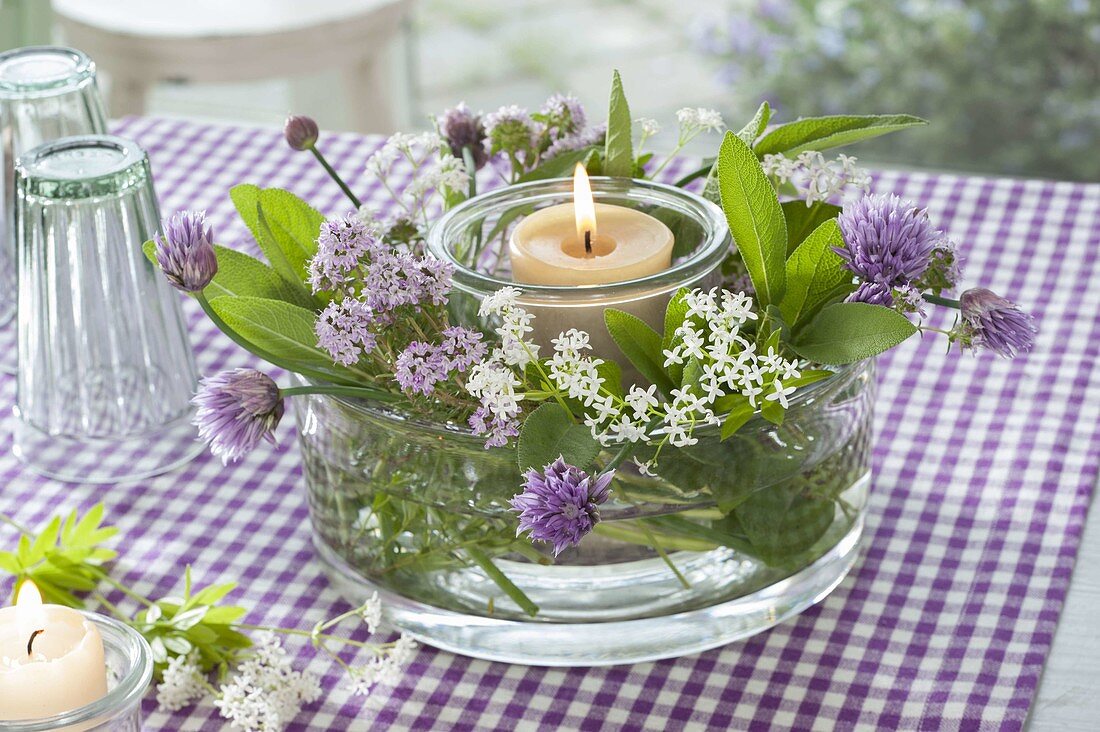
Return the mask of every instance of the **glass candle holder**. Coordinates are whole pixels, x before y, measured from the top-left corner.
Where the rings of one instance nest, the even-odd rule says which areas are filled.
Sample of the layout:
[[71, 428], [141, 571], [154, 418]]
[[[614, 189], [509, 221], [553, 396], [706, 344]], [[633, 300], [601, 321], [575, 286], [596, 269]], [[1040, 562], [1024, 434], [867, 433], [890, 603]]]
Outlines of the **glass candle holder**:
[[[477, 315], [482, 298], [508, 285], [522, 290], [517, 302], [534, 315], [532, 339], [545, 349], [560, 332], [573, 328], [588, 332], [594, 354], [623, 361], [604, 324], [604, 309], [613, 308], [633, 314], [660, 331], [667, 303], [679, 288], [712, 287], [720, 282], [719, 268], [732, 244], [723, 212], [718, 206], [687, 190], [650, 181], [603, 177], [590, 178], [595, 204], [609, 204], [641, 211], [666, 224], [674, 236], [671, 267], [655, 274], [620, 282], [585, 285], [540, 285], [514, 282], [508, 255], [508, 239], [524, 219], [539, 210], [573, 201], [573, 179], [551, 179], [512, 186], [475, 196], [446, 213], [432, 228], [428, 240], [429, 253], [456, 266], [450, 303], [452, 317], [461, 324], [484, 328], [490, 325]], [[628, 248], [629, 240], [618, 244]]]
[[42, 145], [21, 156], [16, 167], [19, 301], [19, 365], [13, 446], [15, 454], [35, 471], [64, 481], [109, 483], [157, 475], [194, 458], [204, 449], [195, 438], [190, 400], [197, 384], [197, 372], [177, 293], [144, 255], [141, 248], [159, 226], [160, 220], [147, 154], [135, 143], [112, 135], [65, 138]]
[[67, 732], [81, 732], [95, 730], [105, 732], [139, 732], [142, 725], [141, 701], [152, 680], [154, 663], [149, 645], [138, 632], [121, 622], [95, 613], [82, 612], [88, 619], [95, 624], [103, 641], [108, 673], [108, 692], [106, 696], [84, 706], [47, 717], [28, 720], [0, 720], [0, 732], [44, 732], [48, 730], [63, 730]]
[[[55, 46], [32, 46], [0, 53], [0, 233], [0, 324], [7, 322], [15, 311], [14, 163], [21, 154], [45, 142], [66, 136], [103, 133], [107, 131], [106, 118], [96, 80], [95, 64], [86, 54], [74, 49]], [[13, 330], [0, 330], [0, 370], [15, 374], [16, 363]]]

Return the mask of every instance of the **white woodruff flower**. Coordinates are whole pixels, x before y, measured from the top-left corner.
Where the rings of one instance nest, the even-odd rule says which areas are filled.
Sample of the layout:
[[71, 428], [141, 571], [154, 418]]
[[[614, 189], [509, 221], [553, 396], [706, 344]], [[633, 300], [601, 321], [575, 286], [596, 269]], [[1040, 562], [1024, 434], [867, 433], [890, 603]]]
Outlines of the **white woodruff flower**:
[[529, 363], [538, 358], [539, 346], [527, 340], [525, 336], [533, 330], [532, 322], [535, 317], [517, 304], [517, 299], [521, 291], [515, 287], [507, 286], [483, 298], [478, 314], [482, 317], [498, 316], [502, 324], [494, 330], [501, 338], [500, 346], [494, 353], [494, 357], [506, 364], [522, 369]]
[[321, 691], [318, 679], [311, 674], [294, 670], [289, 657], [273, 633], [262, 633], [257, 636], [252, 657], [240, 664], [230, 682], [221, 686], [219, 697], [214, 703], [224, 718], [228, 719], [233, 727], [244, 730], [281, 730], [299, 714], [303, 705], [310, 703], [320, 697]]
[[712, 109], [698, 107], [696, 108], [683, 108], [677, 111], [677, 119], [680, 125], [682, 134], [690, 134], [702, 131], [720, 131], [726, 127], [720, 113]]
[[661, 130], [661, 126], [657, 120], [649, 118], [643, 118], [636, 120], [641, 130], [643, 137], [647, 138], [659, 134]]
[[372, 634], [376, 632], [380, 626], [382, 621], [382, 604], [377, 592], [374, 592], [364, 605], [360, 609], [360, 616], [367, 626], [368, 632]]
[[834, 160], [828, 160], [818, 151], [804, 151], [792, 160], [780, 154], [765, 155], [762, 164], [765, 173], [776, 178], [781, 183], [790, 183], [809, 206], [817, 202], [827, 202], [834, 199], [843, 199], [847, 196], [867, 194], [870, 190], [872, 181], [866, 170], [856, 165], [857, 158], [841, 154]]
[[162, 676], [162, 681], [157, 687], [157, 701], [159, 708], [165, 711], [175, 711], [189, 705], [205, 696], [208, 690], [205, 683], [205, 677], [200, 668], [194, 655], [170, 657]]
[[375, 685], [392, 685], [399, 681], [404, 667], [410, 662], [415, 655], [419, 644], [403, 634], [390, 648], [364, 666], [350, 667], [349, 672], [351, 680], [351, 691], [357, 695], [368, 695]]
[[466, 381], [466, 389], [473, 396], [492, 414], [504, 418], [511, 418], [519, 413], [519, 397], [516, 390], [522, 385], [512, 370], [503, 365], [495, 356], [488, 361], [472, 366]]
[[586, 405], [591, 404], [599, 398], [600, 389], [604, 383], [604, 379], [599, 375], [598, 367], [603, 364], [603, 360], [582, 355], [583, 351], [590, 350], [589, 335], [582, 331], [571, 329], [551, 340], [556, 352], [547, 362], [548, 375], [561, 390], [565, 391], [570, 398], [581, 400]]
[[494, 315], [503, 315], [504, 311], [517, 307], [517, 299], [521, 292], [518, 288], [510, 286], [506, 286], [487, 296], [483, 299], [479, 308], [479, 315], [483, 317]]

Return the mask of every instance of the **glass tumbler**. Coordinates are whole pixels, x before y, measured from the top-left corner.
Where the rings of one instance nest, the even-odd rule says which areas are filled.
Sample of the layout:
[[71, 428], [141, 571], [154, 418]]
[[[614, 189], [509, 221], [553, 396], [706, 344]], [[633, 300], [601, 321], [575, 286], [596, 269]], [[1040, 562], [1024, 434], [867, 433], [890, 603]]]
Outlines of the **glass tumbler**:
[[147, 155], [135, 142], [105, 134], [58, 139], [23, 154], [16, 165], [19, 369], [13, 451], [31, 468], [50, 477], [77, 482], [107, 483], [159, 474], [193, 458], [202, 448], [195, 438], [190, 400], [197, 383], [197, 373], [177, 294], [143, 254], [141, 245], [150, 238], [160, 222]]
[[14, 268], [14, 162], [22, 153], [45, 142], [65, 136], [106, 133], [106, 119], [96, 81], [95, 65], [84, 53], [73, 49], [51, 46], [36, 46], [21, 48], [0, 53], [0, 246], [0, 371], [14, 373], [16, 364], [15, 327], [4, 327], [13, 317], [16, 305]]

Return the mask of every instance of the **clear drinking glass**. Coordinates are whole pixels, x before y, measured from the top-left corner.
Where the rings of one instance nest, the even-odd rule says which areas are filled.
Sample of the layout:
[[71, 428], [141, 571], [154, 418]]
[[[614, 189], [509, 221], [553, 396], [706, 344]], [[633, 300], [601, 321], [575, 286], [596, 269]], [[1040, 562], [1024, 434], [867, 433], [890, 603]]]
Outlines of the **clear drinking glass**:
[[136, 143], [115, 136], [93, 135], [52, 141], [22, 155], [16, 166], [16, 212], [19, 308], [19, 371], [14, 442], [15, 454], [32, 468], [51, 477], [78, 482], [113, 482], [155, 475], [193, 458], [201, 449], [190, 422], [197, 374], [177, 295], [141, 252], [160, 221], [147, 155]]
[[50, 46], [21, 47], [0, 54], [0, 233], [0, 370], [15, 373], [15, 330], [3, 327], [12, 319], [16, 305], [14, 267], [14, 162], [23, 152], [50, 140], [73, 135], [106, 133], [106, 119], [96, 82], [95, 65], [88, 56], [74, 49]]

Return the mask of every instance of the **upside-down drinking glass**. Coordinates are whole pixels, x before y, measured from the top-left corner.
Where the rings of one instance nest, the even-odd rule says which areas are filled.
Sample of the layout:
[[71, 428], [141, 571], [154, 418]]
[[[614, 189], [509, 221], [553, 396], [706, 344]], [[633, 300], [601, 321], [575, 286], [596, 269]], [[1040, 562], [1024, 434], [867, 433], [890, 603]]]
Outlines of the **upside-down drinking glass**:
[[106, 119], [97, 85], [94, 63], [82, 52], [64, 47], [37, 46], [21, 48], [0, 53], [0, 246], [0, 371], [14, 373], [16, 363], [15, 328], [7, 326], [15, 312], [14, 173], [15, 160], [24, 152], [45, 142], [65, 136], [106, 133]]
[[80, 482], [112, 482], [155, 475], [193, 458], [202, 450], [193, 433], [190, 399], [197, 382], [197, 374], [177, 295], [143, 255], [142, 246], [158, 226], [159, 216], [147, 154], [134, 142], [114, 136], [93, 135], [52, 141], [24, 154], [16, 165], [19, 371], [14, 441], [15, 454], [34, 470], [56, 478]]

